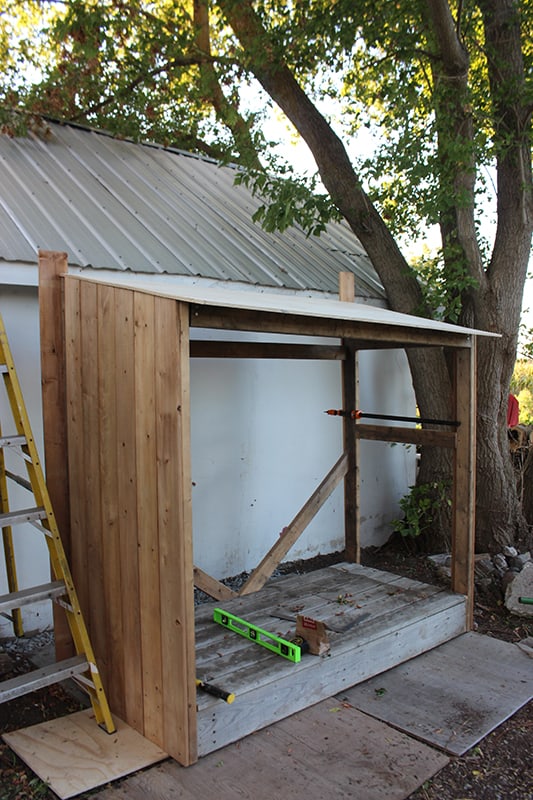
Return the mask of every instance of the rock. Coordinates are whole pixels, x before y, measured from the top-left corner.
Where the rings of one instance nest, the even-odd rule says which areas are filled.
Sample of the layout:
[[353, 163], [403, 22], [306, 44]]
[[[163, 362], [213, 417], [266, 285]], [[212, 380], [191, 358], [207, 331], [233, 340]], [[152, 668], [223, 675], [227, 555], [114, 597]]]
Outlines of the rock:
[[501, 576], [507, 571], [508, 567], [507, 559], [503, 553], [499, 553], [494, 555], [492, 559], [495, 568]]
[[530, 561], [530, 554], [529, 553], [525, 554], [520, 554], [515, 557], [507, 557], [509, 568], [514, 570], [518, 572], [522, 570], [523, 566]]
[[518, 573], [516, 570], [509, 570], [502, 576], [501, 581], [502, 590], [504, 593], [506, 589], [515, 578]]
[[533, 658], [533, 637], [528, 637], [516, 643], [517, 646], [526, 653], [529, 657]]
[[442, 554], [436, 554], [428, 556], [428, 560], [432, 563], [436, 570], [437, 575], [442, 579], [447, 581], [451, 579], [451, 567], [452, 559], [451, 554], [444, 553]]
[[441, 554], [428, 555], [428, 559], [436, 566], [451, 566], [452, 561], [451, 554], [445, 553]]
[[13, 667], [13, 661], [9, 654], [7, 653], [0, 647], [0, 676], [4, 675], [11, 671]]
[[503, 555], [507, 557], [515, 557], [519, 554], [515, 547], [511, 546], [505, 546], [503, 549]]
[[490, 556], [486, 556], [482, 558], [476, 558], [474, 568], [476, 579], [481, 579], [495, 575], [495, 568]]
[[520, 598], [524, 597], [529, 598], [533, 598], [533, 561], [529, 561], [524, 566], [521, 572], [517, 573], [514, 579], [507, 587], [505, 593], [505, 606], [510, 612], [520, 616], [529, 617], [533, 617], [533, 605], [520, 602]]

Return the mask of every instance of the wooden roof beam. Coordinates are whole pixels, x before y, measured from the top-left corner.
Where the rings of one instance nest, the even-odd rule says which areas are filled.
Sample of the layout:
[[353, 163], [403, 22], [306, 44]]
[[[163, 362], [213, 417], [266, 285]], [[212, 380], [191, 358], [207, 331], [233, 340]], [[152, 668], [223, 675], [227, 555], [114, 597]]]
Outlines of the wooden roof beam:
[[281, 314], [275, 312], [203, 305], [190, 303], [190, 324], [192, 328], [204, 328], [264, 332], [337, 338], [338, 339], [349, 338], [365, 344], [365, 348], [394, 348], [438, 346], [456, 348], [471, 348], [473, 337], [469, 334], [427, 329], [422, 328], [424, 322], [421, 318], [421, 328], [393, 325], [292, 314]]

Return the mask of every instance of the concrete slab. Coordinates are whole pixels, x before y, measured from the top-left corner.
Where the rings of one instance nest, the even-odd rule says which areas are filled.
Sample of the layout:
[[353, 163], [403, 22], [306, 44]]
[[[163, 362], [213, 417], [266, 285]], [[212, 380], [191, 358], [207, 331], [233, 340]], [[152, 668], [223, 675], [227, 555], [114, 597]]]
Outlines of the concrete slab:
[[474, 633], [467, 633], [342, 693], [341, 698], [355, 707], [413, 736], [454, 755], [462, 755], [531, 699], [533, 695], [533, 664], [524, 651], [513, 644]]

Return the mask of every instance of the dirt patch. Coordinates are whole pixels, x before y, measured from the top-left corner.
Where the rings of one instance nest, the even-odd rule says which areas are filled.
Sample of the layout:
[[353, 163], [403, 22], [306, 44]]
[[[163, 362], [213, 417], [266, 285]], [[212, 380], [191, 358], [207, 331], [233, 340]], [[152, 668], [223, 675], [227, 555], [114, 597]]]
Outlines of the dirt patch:
[[[461, 757], [453, 758], [447, 766], [410, 796], [409, 800], [531, 800], [533, 793], [531, 766], [533, 762], [533, 703], [530, 702], [476, 746]], [[60, 684], [11, 701], [1, 707], [0, 734], [78, 711], [84, 706]], [[497, 590], [491, 591], [484, 590], [476, 596], [475, 623], [477, 632], [510, 642], [516, 642], [533, 635], [533, 621], [513, 616], [507, 611]], [[28, 800], [36, 798], [56, 800], [56, 795], [47, 788], [4, 743], [0, 741], [0, 800]], [[362, 556], [362, 564], [392, 572], [427, 583], [446, 585], [445, 581], [425, 555], [404, 552], [400, 546], [365, 551]], [[334, 553], [305, 561], [293, 562], [280, 568], [280, 573], [304, 573], [342, 561], [343, 553]], [[4, 679], [32, 669], [28, 656], [14, 653], [4, 663], [8, 672]], [[81, 800], [95, 794], [91, 792], [79, 796]]]

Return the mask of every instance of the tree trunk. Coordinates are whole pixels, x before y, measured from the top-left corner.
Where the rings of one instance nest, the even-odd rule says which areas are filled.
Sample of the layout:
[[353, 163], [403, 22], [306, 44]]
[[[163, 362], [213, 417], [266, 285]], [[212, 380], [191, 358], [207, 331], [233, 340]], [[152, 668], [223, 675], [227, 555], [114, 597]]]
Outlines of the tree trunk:
[[496, 552], [506, 545], [513, 545], [522, 550], [527, 549], [532, 545], [531, 532], [524, 517], [516, 484], [516, 477], [511, 458], [506, 424], [509, 378], [509, 373], [514, 362], [514, 355], [507, 353], [502, 340], [480, 339], [478, 346], [478, 361], [479, 365], [477, 379], [478, 403], [477, 426], [477, 456], [476, 543], [478, 552]]
[[[478, 284], [464, 296], [464, 325], [504, 333], [503, 340], [483, 339], [480, 343], [478, 361], [478, 421], [477, 550], [494, 550], [507, 543], [526, 541], [527, 530], [520, 511], [508, 450], [505, 416], [508, 388], [514, 362], [522, 296], [531, 237], [531, 167], [526, 138], [519, 139], [498, 158], [498, 227], [491, 265], [484, 271], [475, 237], [473, 210], [458, 206], [457, 223], [470, 274]], [[220, 5], [246, 53], [261, 52], [261, 59], [250, 59], [249, 67], [268, 93], [284, 112], [306, 142], [314, 156], [322, 180], [334, 203], [363, 245], [386, 290], [390, 308], [406, 313], [423, 313], [424, 304], [419, 284], [390, 231], [362, 187], [341, 141], [301, 88], [287, 66], [274, 56], [267, 34], [249, 2], [221, 1]], [[422, 416], [451, 419], [451, 381], [444, 352], [412, 349], [408, 355], [418, 405]], [[498, 16], [501, 0], [483, 0], [486, 22], [487, 39], [496, 52], [520, 51], [519, 33]], [[428, 448], [422, 458], [420, 481], [446, 480], [451, 471], [450, 456], [435, 448]], [[450, 36], [453, 22], [448, 5], [444, 1], [437, 3], [436, 34]], [[496, 70], [491, 77], [497, 95], [504, 104], [508, 96], [501, 88], [502, 77]], [[522, 135], [527, 128], [527, 113], [519, 121]], [[515, 61], [517, 84], [521, 85], [520, 64]], [[505, 12], [512, 11], [512, 0], [504, 0]], [[472, 193], [473, 179], [467, 175], [464, 181]], [[509, 114], [497, 117], [509, 122]], [[449, 533], [441, 530], [440, 540]]]

